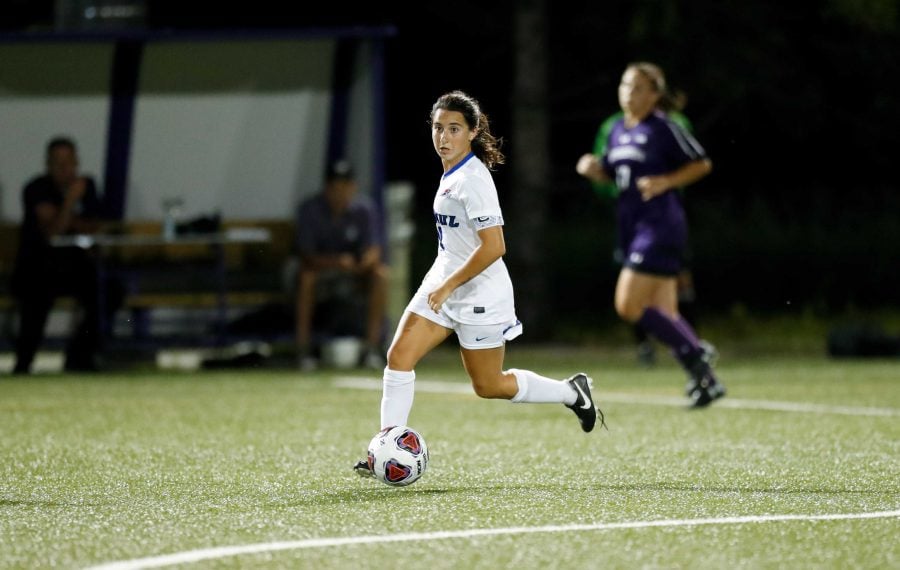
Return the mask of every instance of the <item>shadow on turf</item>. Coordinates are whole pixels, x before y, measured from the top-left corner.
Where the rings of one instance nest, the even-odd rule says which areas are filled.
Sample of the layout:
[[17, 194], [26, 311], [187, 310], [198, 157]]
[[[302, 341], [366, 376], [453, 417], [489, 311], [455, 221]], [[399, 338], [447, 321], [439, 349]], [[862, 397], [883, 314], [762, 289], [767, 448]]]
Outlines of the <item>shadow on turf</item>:
[[[336, 503], [363, 503], [373, 500], [383, 500], [386, 495], [394, 493], [396, 497], [417, 497], [456, 494], [470, 495], [491, 492], [505, 492], [519, 490], [531, 492], [545, 490], [557, 492], [566, 489], [557, 484], [513, 485], [470, 485], [447, 488], [437, 488], [424, 486], [394, 487], [379, 484], [374, 487], [318, 494], [312, 497], [286, 503], [293, 506], [330, 501]], [[722, 493], [756, 493], [778, 495], [809, 494], [832, 495], [867, 495], [878, 496], [892, 493], [881, 490], [837, 489], [733, 487], [706, 485], [690, 483], [649, 483], [647, 484], [595, 484], [567, 488], [572, 491], [646, 492], [651, 491]], [[371, 481], [360, 482], [369, 486]]]
[[[425, 487], [391, 487], [381, 484], [376, 486], [349, 491], [327, 492], [301, 499], [279, 503], [291, 506], [300, 506], [328, 501], [335, 503], [364, 503], [374, 500], [383, 500], [387, 494], [395, 493], [399, 496], [408, 496], [419, 497], [433, 495], [439, 495], [458, 492], [460, 489], [440, 489]], [[374, 483], [367, 480], [366, 484]]]

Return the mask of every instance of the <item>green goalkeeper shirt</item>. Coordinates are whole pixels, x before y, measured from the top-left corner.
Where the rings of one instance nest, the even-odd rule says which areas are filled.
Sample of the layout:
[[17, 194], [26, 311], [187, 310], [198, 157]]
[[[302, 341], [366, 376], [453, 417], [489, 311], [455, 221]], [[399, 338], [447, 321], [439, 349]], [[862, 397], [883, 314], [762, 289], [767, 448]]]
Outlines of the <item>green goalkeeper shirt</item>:
[[[610, 116], [603, 122], [599, 128], [595, 139], [594, 150], [593, 154], [599, 158], [602, 158], [607, 148], [609, 135], [612, 129], [614, 124], [625, 115], [620, 111]], [[602, 198], [615, 198], [618, 194], [618, 189], [613, 181], [598, 183], [592, 183], [593, 190]], [[682, 113], [677, 111], [672, 111], [667, 114], [670, 119], [689, 132], [693, 131], [690, 120]]]

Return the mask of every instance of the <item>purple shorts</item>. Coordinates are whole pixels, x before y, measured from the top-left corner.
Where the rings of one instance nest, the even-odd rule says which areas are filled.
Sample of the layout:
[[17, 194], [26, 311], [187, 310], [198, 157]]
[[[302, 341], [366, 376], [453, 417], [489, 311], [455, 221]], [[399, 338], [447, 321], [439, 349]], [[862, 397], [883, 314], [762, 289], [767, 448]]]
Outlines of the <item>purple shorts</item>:
[[684, 258], [684, 247], [676, 245], [657, 242], [646, 234], [637, 234], [624, 252], [622, 261], [624, 266], [637, 272], [663, 276], [677, 276], [682, 269]]
[[685, 261], [687, 242], [687, 225], [685, 216], [677, 193], [671, 191], [644, 204], [637, 196], [620, 196], [617, 212], [618, 233], [618, 241], [622, 254], [621, 263], [637, 272], [663, 276], [676, 276], [681, 270]]

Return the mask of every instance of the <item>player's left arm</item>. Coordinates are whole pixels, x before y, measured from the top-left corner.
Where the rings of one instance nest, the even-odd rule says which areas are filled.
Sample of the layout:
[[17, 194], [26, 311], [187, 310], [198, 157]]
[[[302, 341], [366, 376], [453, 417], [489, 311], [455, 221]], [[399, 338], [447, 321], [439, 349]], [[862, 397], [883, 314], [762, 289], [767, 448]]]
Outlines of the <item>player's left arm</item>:
[[659, 152], [671, 160], [670, 164], [679, 166], [670, 172], [659, 175], [643, 177], [636, 180], [636, 185], [641, 194], [643, 200], [647, 201], [667, 191], [682, 188], [697, 181], [710, 173], [712, 169], [712, 163], [702, 146], [686, 128], [671, 120], [666, 120], [664, 124], [667, 128], [656, 131]]
[[640, 177], [636, 182], [637, 188], [641, 193], [642, 199], [646, 201], [665, 192], [676, 188], [680, 188], [696, 182], [710, 173], [712, 169], [712, 161], [706, 157], [697, 160], [689, 161], [674, 171], [661, 175]]
[[475, 277], [504, 255], [506, 251], [502, 225], [496, 225], [478, 230], [477, 233], [481, 241], [468, 258], [457, 270], [447, 277], [441, 285], [429, 294], [428, 301], [433, 310], [437, 311], [455, 289]]

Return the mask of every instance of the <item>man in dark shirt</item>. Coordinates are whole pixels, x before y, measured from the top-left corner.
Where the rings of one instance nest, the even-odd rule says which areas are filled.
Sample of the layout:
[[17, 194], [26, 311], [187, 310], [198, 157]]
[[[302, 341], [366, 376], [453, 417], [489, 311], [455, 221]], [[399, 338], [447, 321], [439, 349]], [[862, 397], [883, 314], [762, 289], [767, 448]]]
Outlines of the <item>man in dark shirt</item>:
[[23, 190], [24, 221], [21, 227], [19, 247], [12, 279], [12, 291], [17, 299], [20, 319], [14, 373], [25, 374], [30, 372], [34, 356], [43, 340], [46, 321], [57, 296], [70, 295], [77, 299], [82, 310], [66, 348], [65, 367], [67, 371], [96, 371], [96, 353], [99, 347], [98, 280], [95, 260], [91, 251], [75, 247], [54, 247], [50, 240], [57, 235], [94, 233], [99, 227], [100, 206], [94, 181], [90, 177], [79, 175], [76, 145], [70, 138], [58, 137], [48, 143], [46, 153], [47, 173], [31, 180]]
[[378, 237], [378, 222], [376, 210], [369, 200], [357, 196], [358, 185], [350, 166], [346, 161], [338, 161], [329, 167], [324, 191], [300, 204], [297, 220], [297, 249], [300, 260], [297, 288], [296, 340], [301, 368], [308, 370], [317, 366], [310, 347], [314, 313], [317, 301], [328, 294], [343, 303], [355, 296], [366, 300], [365, 335], [366, 348], [361, 363], [376, 369], [385, 366], [381, 346], [387, 295], [387, 268], [382, 259], [382, 252]]

